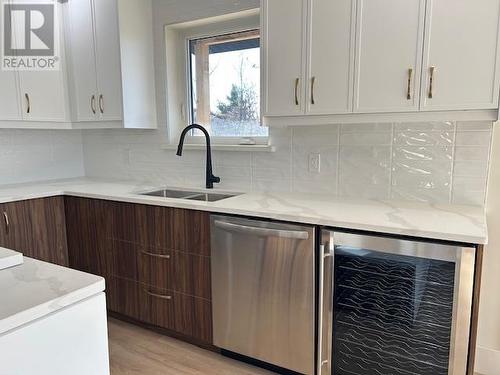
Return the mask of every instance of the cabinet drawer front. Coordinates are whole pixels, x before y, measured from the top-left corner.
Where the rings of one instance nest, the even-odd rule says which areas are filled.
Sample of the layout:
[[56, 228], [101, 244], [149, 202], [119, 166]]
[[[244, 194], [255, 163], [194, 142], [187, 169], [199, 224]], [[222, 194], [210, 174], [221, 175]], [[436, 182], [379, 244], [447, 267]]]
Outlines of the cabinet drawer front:
[[145, 311], [145, 315], [142, 317], [144, 322], [160, 327], [172, 330], [175, 330], [175, 306], [174, 308], [175, 302], [173, 292], [158, 288], [155, 288], [140, 284], [140, 304]]
[[143, 304], [140, 303], [141, 290], [139, 284], [133, 281], [114, 277], [110, 277], [106, 281], [107, 308], [111, 311], [139, 320], [143, 320], [146, 315], [146, 311]]
[[211, 289], [210, 258], [208, 257], [189, 254], [174, 251], [173, 262], [172, 261], [174, 271], [173, 278], [173, 288], [175, 291], [202, 298], [209, 300], [211, 299]]
[[174, 325], [175, 331], [182, 334], [210, 344], [212, 343], [212, 309], [210, 301], [177, 293], [174, 293], [175, 320]]
[[138, 260], [138, 246], [132, 243], [128, 242], [111, 239], [106, 239], [107, 249], [106, 253], [107, 269], [108, 274], [115, 277], [124, 278], [135, 281], [139, 281]]
[[138, 263], [139, 281], [144, 284], [154, 287], [164, 289], [173, 289], [173, 273], [175, 272], [179, 273], [184, 271], [173, 267], [173, 258], [172, 253], [168, 253], [162, 250], [154, 249], [150, 249], [143, 247], [139, 247], [137, 255]]
[[140, 282], [147, 285], [158, 288], [172, 290], [193, 296], [209, 299], [211, 298], [210, 263], [210, 258], [208, 257], [173, 251], [169, 253], [158, 249], [139, 248], [137, 256], [138, 258], [138, 273]]
[[210, 235], [209, 214], [205, 212], [151, 206], [116, 202], [110, 202], [105, 205], [107, 210], [110, 238], [130, 242], [150, 248], [158, 248], [170, 251], [180, 251], [210, 256]]

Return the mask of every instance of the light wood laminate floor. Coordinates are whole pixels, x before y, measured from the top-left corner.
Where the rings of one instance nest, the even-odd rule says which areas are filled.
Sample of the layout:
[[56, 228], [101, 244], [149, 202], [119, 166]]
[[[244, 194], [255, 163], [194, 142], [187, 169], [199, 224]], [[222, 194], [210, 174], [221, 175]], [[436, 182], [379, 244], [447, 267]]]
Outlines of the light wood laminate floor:
[[273, 375], [273, 373], [227, 358], [217, 354], [154, 332], [146, 330], [136, 326], [113, 319], [109, 319], [109, 336], [111, 375]]
[[273, 373], [259, 369], [243, 363], [229, 359], [220, 355], [174, 339], [141, 328], [115, 319], [108, 319], [110, 353], [111, 375], [272, 375]]

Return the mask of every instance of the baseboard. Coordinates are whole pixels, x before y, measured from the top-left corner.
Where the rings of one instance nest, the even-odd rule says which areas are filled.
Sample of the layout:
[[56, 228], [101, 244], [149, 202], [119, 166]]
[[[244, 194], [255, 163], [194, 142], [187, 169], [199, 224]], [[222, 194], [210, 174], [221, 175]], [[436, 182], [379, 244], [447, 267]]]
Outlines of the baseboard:
[[500, 351], [490, 349], [478, 346], [477, 349], [476, 355], [475, 372], [479, 374], [486, 375], [500, 375]]

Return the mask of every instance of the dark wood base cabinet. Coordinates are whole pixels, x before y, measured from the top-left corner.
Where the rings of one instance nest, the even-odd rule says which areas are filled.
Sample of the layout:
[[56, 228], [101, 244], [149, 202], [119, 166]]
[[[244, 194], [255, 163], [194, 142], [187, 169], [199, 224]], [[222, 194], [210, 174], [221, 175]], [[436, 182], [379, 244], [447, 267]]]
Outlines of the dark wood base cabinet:
[[123, 316], [177, 333], [195, 343], [210, 345], [212, 340], [210, 265], [210, 226], [208, 213], [178, 209], [90, 199], [66, 197], [65, 201], [70, 267], [106, 277], [108, 309]]
[[52, 197], [50, 198], [36, 199], [0, 204], [0, 212], [2, 224], [0, 226], [0, 246], [12, 249], [21, 252], [26, 256], [40, 260], [49, 262], [64, 266], [68, 266], [68, 259], [64, 204], [64, 197]]

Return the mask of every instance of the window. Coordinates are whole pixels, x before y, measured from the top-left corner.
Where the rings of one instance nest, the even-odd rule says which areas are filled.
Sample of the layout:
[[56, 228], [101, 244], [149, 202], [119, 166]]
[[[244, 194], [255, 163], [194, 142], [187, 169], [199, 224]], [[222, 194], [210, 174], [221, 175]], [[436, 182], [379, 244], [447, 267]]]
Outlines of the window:
[[[261, 143], [267, 142], [268, 128], [260, 126], [260, 35], [258, 30], [247, 31], [221, 35], [205, 38], [189, 40], [191, 121], [206, 127], [211, 135], [216, 139], [230, 141], [234, 143], [242, 143], [242, 138], [246, 139], [246, 143], [250, 142]], [[193, 131], [193, 136], [203, 135], [198, 131]]]

